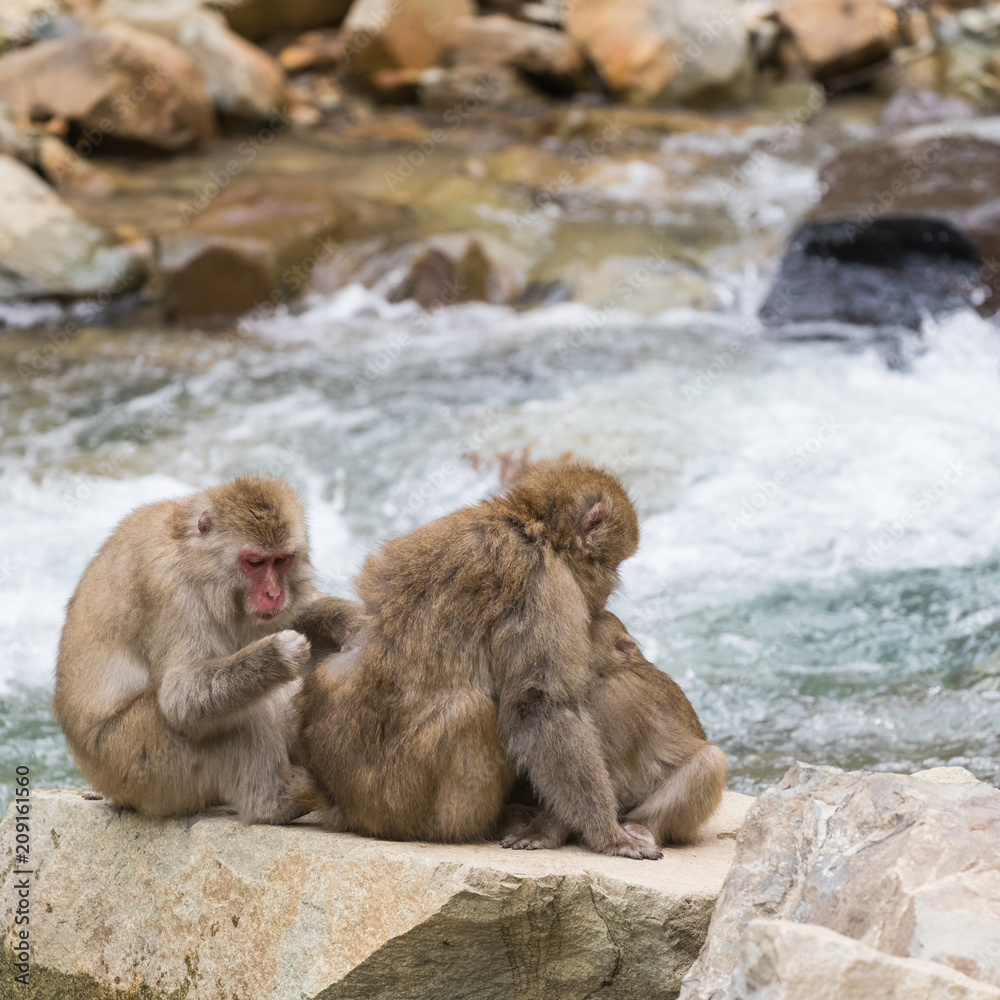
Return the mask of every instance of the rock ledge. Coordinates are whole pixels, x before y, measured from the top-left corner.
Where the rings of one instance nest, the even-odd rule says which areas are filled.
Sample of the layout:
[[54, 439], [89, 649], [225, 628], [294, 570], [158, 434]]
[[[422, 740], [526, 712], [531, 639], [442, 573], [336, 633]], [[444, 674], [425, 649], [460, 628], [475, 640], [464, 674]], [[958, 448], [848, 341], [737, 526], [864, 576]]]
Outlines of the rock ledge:
[[[179, 1000], [331, 1000], [345, 998], [584, 998], [599, 991], [606, 998], [672, 998], [698, 952], [734, 852], [736, 833], [753, 798], [729, 793], [697, 844], [667, 851], [661, 862], [642, 862], [602, 857], [578, 848], [516, 854], [492, 845], [400, 844], [326, 833], [304, 822], [288, 827], [243, 827], [222, 811], [182, 821], [151, 823], [73, 790], [32, 792], [31, 985], [17, 995], [36, 998]], [[0, 977], [10, 984], [14, 923], [14, 807], [2, 823], [4, 932]]]

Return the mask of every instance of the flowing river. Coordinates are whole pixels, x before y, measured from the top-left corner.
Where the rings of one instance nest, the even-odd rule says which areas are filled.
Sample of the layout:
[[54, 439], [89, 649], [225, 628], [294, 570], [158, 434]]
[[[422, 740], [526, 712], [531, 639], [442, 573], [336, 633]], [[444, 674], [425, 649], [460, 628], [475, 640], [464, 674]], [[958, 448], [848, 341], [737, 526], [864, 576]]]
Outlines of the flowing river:
[[[309, 506], [315, 566], [327, 591], [349, 597], [351, 576], [375, 544], [497, 489], [502, 455], [528, 448], [533, 458], [571, 452], [610, 466], [627, 480], [640, 512], [643, 539], [612, 605], [652, 660], [678, 680], [730, 761], [730, 788], [754, 793], [774, 782], [795, 759], [847, 767], [906, 771], [959, 763], [991, 783], [1000, 779], [1000, 332], [970, 312], [925, 325], [925, 349], [905, 371], [892, 370], [875, 348], [850, 350], [831, 342], [779, 343], [765, 339], [752, 318], [774, 259], [713, 273], [720, 295], [716, 312], [675, 309], [644, 317], [622, 304], [604, 316], [581, 304], [552, 304], [526, 312], [476, 303], [427, 313], [356, 285], [228, 336], [191, 331], [87, 329], [55, 348], [44, 372], [19, 380], [16, 368], [47, 336], [28, 325], [44, 311], [11, 311], [0, 341], [3, 511], [0, 527], [0, 642], [0, 797], [6, 803], [15, 766], [29, 764], [35, 788], [82, 783], [48, 709], [63, 609], [84, 567], [116, 522], [135, 506], [254, 468], [285, 475], [301, 489]], [[772, 178], [772, 208], [790, 198], [806, 205], [815, 170], [791, 162]], [[776, 221], [760, 213], [752, 225], [786, 232], [793, 215], [781, 210]]]

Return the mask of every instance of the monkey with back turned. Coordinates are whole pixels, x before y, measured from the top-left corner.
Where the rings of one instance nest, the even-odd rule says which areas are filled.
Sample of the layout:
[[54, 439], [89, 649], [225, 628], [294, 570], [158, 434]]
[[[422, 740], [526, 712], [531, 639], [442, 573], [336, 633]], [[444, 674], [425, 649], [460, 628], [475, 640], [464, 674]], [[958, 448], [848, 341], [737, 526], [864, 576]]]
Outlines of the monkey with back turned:
[[599, 731], [585, 703], [592, 663], [591, 624], [618, 583], [618, 564], [637, 550], [638, 526], [634, 509], [622, 485], [611, 475], [587, 464], [559, 463], [531, 471], [498, 496], [451, 514], [386, 544], [366, 561], [355, 585], [366, 612], [353, 648], [328, 659], [306, 682], [298, 699], [303, 716], [302, 747], [308, 765], [333, 806], [325, 813], [328, 827], [395, 839], [474, 840], [494, 834], [516, 773], [524, 774], [550, 813], [597, 851], [640, 859], [661, 856], [645, 837], [623, 826]]

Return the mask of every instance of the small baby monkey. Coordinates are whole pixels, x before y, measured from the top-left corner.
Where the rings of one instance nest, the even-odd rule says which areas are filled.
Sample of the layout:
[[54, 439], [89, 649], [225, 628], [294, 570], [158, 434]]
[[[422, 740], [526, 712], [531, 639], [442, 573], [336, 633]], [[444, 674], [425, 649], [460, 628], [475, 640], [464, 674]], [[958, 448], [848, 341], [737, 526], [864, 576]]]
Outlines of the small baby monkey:
[[[631, 833], [651, 846], [688, 843], [719, 805], [725, 783], [726, 767], [724, 751], [708, 741], [696, 713], [677, 683], [647, 660], [618, 617], [604, 610], [596, 615], [591, 626], [593, 679], [583, 704], [602, 738], [605, 763], [615, 791], [623, 824]], [[576, 832], [543, 808], [528, 825], [503, 837], [502, 846], [517, 849], [557, 848]]]

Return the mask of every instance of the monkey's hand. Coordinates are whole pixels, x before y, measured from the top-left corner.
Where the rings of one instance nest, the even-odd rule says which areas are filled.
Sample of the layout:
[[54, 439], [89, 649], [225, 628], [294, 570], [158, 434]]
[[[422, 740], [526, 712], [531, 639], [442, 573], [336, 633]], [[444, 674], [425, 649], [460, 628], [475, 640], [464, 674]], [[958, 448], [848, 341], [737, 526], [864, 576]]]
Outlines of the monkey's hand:
[[348, 640], [360, 627], [363, 611], [360, 605], [352, 601], [321, 595], [311, 602], [292, 622], [292, 628], [306, 636], [312, 645], [311, 667], [315, 667], [320, 660], [333, 653], [340, 652]]
[[639, 860], [657, 860], [662, 858], [662, 852], [656, 848], [655, 843], [650, 843], [650, 837], [638, 831], [645, 829], [637, 826], [633, 829], [628, 826], [618, 826], [609, 843], [598, 848], [602, 853]]
[[281, 674], [276, 683], [280, 683], [301, 677], [305, 672], [310, 660], [311, 650], [310, 641], [302, 634], [291, 629], [287, 629], [266, 638], [261, 642], [269, 643], [275, 655], [273, 664], [276, 674]]

